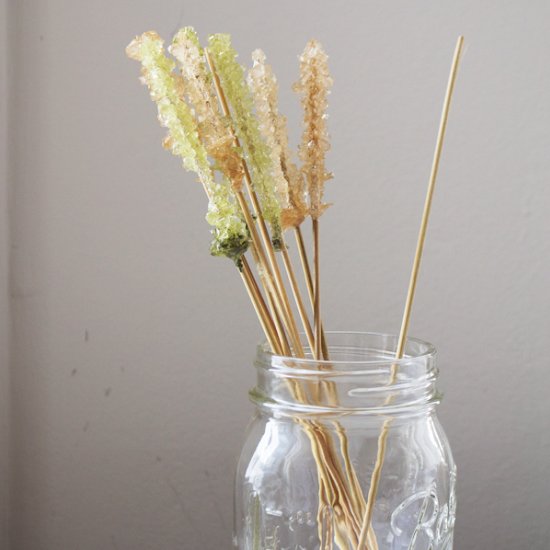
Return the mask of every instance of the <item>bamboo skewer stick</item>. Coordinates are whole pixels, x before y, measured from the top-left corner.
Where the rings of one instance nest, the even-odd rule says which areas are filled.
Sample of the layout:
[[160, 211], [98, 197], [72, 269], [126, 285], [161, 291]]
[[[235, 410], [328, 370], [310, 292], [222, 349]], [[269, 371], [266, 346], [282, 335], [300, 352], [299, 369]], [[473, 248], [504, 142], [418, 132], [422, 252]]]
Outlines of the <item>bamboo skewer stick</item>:
[[[306, 250], [300, 226], [293, 227], [300, 259], [312, 308], [314, 307], [314, 286]], [[331, 382], [322, 381], [322, 385], [330, 402], [334, 405], [337, 405], [338, 399], [335, 385]], [[324, 331], [321, 320], [321, 333], [322, 355], [319, 359], [329, 360], [329, 354]], [[320, 368], [325, 368], [322, 364]], [[314, 346], [310, 349], [314, 350]]]
[[[340, 450], [344, 463], [349, 492], [352, 505], [361, 518], [362, 517], [366, 506], [366, 502], [362, 492], [356, 472], [349, 455], [349, 444], [343, 426], [338, 422], [334, 423], [340, 442]], [[307, 287], [308, 289], [312, 307], [314, 303], [314, 295], [313, 282], [303, 238], [300, 226], [294, 227], [296, 241]], [[333, 404], [337, 405], [338, 399], [336, 389], [332, 383], [324, 383], [326, 393], [332, 400]], [[378, 550], [378, 546], [371, 527], [369, 530], [368, 537], [369, 544], [373, 550]], [[325, 335], [321, 325], [322, 346], [323, 356], [326, 360], [329, 358]]]
[[[246, 273], [241, 272], [241, 276], [245, 285], [269, 342], [273, 352], [286, 355], [290, 355], [290, 347], [283, 328], [280, 317], [277, 311], [277, 303], [273, 296], [273, 287], [270, 288], [268, 277], [263, 268], [259, 267], [260, 275], [266, 289], [267, 297], [273, 318], [263, 299], [247, 260], [243, 254], [240, 259], [243, 265], [243, 271]], [[253, 240], [252, 253], [257, 266], [261, 265], [257, 249], [254, 245], [254, 237]], [[252, 235], [255, 229], [251, 216], [246, 220]], [[206, 185], [203, 184], [204, 191], [210, 200], [211, 195]], [[244, 215], [249, 214], [249, 209], [245, 209], [241, 206]], [[243, 197], [236, 196], [238, 200], [246, 202]], [[274, 347], [275, 342], [278, 344]]]
[[[267, 339], [273, 352], [280, 354], [286, 354], [291, 352], [283, 330], [274, 304], [271, 298], [271, 293], [267, 291], [269, 301], [275, 320], [272, 319], [249, 265], [245, 255], [242, 255], [240, 259], [242, 263], [241, 277], [251, 300]], [[211, 199], [211, 194], [207, 186], [203, 184], [203, 188], [208, 198]], [[253, 255], [257, 257], [256, 249], [253, 249]]]
[[[295, 226], [294, 231], [295, 237], [299, 254], [299, 256], [302, 267], [310, 301], [312, 308], [314, 307], [314, 293], [313, 280], [303, 237], [300, 226]], [[329, 360], [328, 348], [321, 320], [321, 335], [322, 353], [325, 360]], [[315, 349], [312, 346], [311, 350]]]
[[307, 340], [311, 350], [313, 350], [315, 345], [313, 332], [309, 321], [307, 313], [300, 291], [292, 264], [285, 243], [283, 242], [282, 251], [281, 249], [284, 264], [291, 286], [294, 297], [300, 316], [302, 323], [304, 327]]
[[[314, 425], [313, 427], [308, 424], [306, 429], [312, 433], [312, 437], [317, 440], [318, 450], [319, 455], [323, 461], [322, 477], [324, 481], [325, 490], [329, 489], [327, 494], [332, 502], [340, 502], [344, 506], [343, 517], [339, 521], [353, 521], [348, 518], [353, 517], [353, 508], [346, 493], [345, 489], [344, 477], [335, 458], [335, 451], [328, 439], [329, 435], [325, 433], [323, 427]], [[347, 532], [351, 533], [350, 529], [355, 529], [355, 538], [359, 533], [359, 523], [356, 518], [355, 524], [348, 525]], [[341, 533], [339, 536], [341, 543], [343, 540]], [[305, 397], [300, 398], [305, 402]]]
[[[295, 275], [286, 244], [283, 239], [281, 250], [284, 265], [291, 287], [301, 320], [304, 327], [307, 341], [310, 348], [312, 351], [314, 348], [314, 336], [311, 327]], [[308, 383], [309, 388], [314, 402], [319, 403], [321, 398], [320, 389], [319, 385], [314, 383]]]
[[423, 251], [436, 181], [447, 124], [451, 101], [457, 74], [464, 41], [463, 36], [460, 36], [457, 41], [446, 94], [443, 107], [430, 176], [428, 189], [425, 202], [418, 238], [416, 251], [413, 264], [399, 337], [396, 353], [396, 358], [402, 358], [409, 328], [411, 313]]
[[248, 168], [245, 168], [245, 181], [249, 195], [251, 198], [256, 217], [259, 223], [260, 233], [264, 242], [274, 278], [276, 286], [286, 309], [289, 322], [289, 328], [297, 354], [303, 357], [304, 351], [300, 339], [296, 323], [291, 308], [286, 289], [284, 285], [279, 267], [267, 228], [256, 193], [253, 188]]
[[[267, 267], [267, 261], [263, 247], [258, 234], [254, 218], [251, 213], [246, 200], [242, 191], [236, 191], [235, 194], [236, 197], [250, 232], [254, 253], [254, 258], [257, 264], [262, 280], [266, 285], [266, 291], [276, 297], [278, 297], [277, 289], [274, 284]], [[275, 308], [280, 317], [284, 319], [287, 312], [283, 309], [281, 302], [275, 298], [274, 301]]]
[[[236, 195], [246, 221], [250, 231], [254, 247], [258, 254], [259, 268], [263, 278], [266, 282], [276, 306], [277, 312], [279, 316], [282, 320], [290, 336], [294, 348], [298, 356], [303, 356], [303, 351], [296, 326], [289, 307], [288, 300], [281, 296], [281, 288], [269, 267], [268, 260], [257, 230], [254, 218], [251, 213], [246, 200], [242, 192], [238, 192]], [[260, 217], [256, 216], [257, 219], [264, 220]], [[263, 241], [265, 245], [265, 237]]]
[[[242, 263], [241, 277], [248, 293], [270, 346], [274, 353], [286, 353], [289, 348], [284, 332], [280, 326], [280, 321], [276, 314], [275, 306], [270, 299], [270, 304], [275, 317], [276, 321], [273, 320], [258, 287], [245, 255], [243, 254], [240, 259]], [[211, 199], [211, 193], [207, 186], [203, 183], [203, 188], [208, 198]], [[271, 297], [268, 292], [268, 299]]]
[[244, 256], [241, 258], [243, 269], [242, 267], [241, 276], [259, 320], [270, 345], [272, 352], [279, 354], [281, 353], [281, 347], [277, 335], [274, 323], [270, 316], [265, 302], [262, 297], [247, 260]]
[[288, 356], [291, 354], [290, 345], [287, 338], [284, 328], [283, 323], [277, 311], [275, 304], [276, 299], [271, 292], [267, 291], [267, 298], [270, 307], [272, 311], [277, 333], [281, 344], [281, 350], [283, 355]]
[[320, 497], [325, 505], [331, 508], [335, 516], [336, 530], [335, 537], [338, 541], [338, 545], [342, 548], [346, 547], [345, 540], [342, 531], [346, 532], [348, 536], [356, 538], [358, 533], [358, 526], [355, 527], [356, 531], [354, 534], [351, 511], [343, 493], [340, 484], [341, 475], [335, 467], [334, 462], [331, 455], [332, 451], [331, 446], [327, 443], [325, 431], [322, 426], [315, 424], [305, 423], [306, 434], [309, 436], [312, 446], [312, 450], [324, 484], [320, 488]]
[[318, 359], [322, 356], [321, 333], [320, 304], [320, 282], [319, 233], [319, 222], [317, 218], [313, 218], [312, 221], [314, 252], [314, 315], [315, 349], [315, 355]]
[[[292, 312], [285, 287], [283, 283], [279, 267], [277, 262], [272, 244], [262, 212], [258, 197], [253, 187], [250, 173], [245, 159], [243, 157], [244, 178], [246, 187], [251, 200], [254, 212], [269, 261], [272, 271], [277, 290], [285, 308], [289, 324], [289, 331], [292, 337], [298, 356], [304, 356], [304, 351], [299, 336], [297, 327]], [[217, 88], [218, 94], [223, 97], [224, 115], [229, 116], [229, 111], [225, 112], [227, 105], [224, 93], [218, 78], [217, 80], [219, 88]], [[240, 148], [240, 142], [235, 135], [235, 144]], [[212, 64], [212, 70], [215, 70]]]
[[[354, 543], [359, 533], [359, 526], [357, 518], [353, 524], [353, 509], [349, 501], [345, 488], [344, 477], [335, 458], [335, 452], [322, 426], [306, 424], [305, 429], [310, 432], [315, 440], [318, 447], [318, 454], [321, 458], [323, 466], [322, 472], [322, 476], [325, 489], [331, 488], [328, 493], [332, 502], [337, 503], [342, 503], [338, 506], [344, 506], [340, 513], [342, 517], [337, 521], [347, 523], [346, 533], [352, 533], [355, 529], [355, 534]], [[301, 390], [299, 399], [306, 403], [306, 399]], [[345, 541], [341, 532], [338, 536], [341, 544]], [[294, 391], [300, 390], [295, 388]]]
[[[271, 316], [270, 311], [265, 302], [260, 291], [245, 255], [242, 255], [240, 259], [242, 263], [242, 270], [240, 274], [258, 317], [267, 339], [273, 352], [286, 355], [290, 354], [290, 348], [274, 303], [271, 292], [266, 288], [267, 296], [273, 316]], [[252, 252], [256, 261], [258, 261], [256, 249], [252, 247]], [[208, 188], [202, 185], [209, 199], [210, 195]]]
[[[321, 324], [320, 303], [320, 274], [319, 251], [319, 223], [317, 218], [312, 218], [313, 237], [314, 247], [314, 275], [315, 277], [313, 287], [313, 300], [312, 300], [314, 320], [314, 357], [320, 360], [324, 358], [328, 358], [328, 349], [323, 355], [322, 342], [323, 332]], [[321, 381], [319, 393], [322, 387], [327, 391], [327, 397], [334, 399], [334, 391], [333, 384], [327, 384]], [[311, 274], [308, 267], [309, 274]], [[305, 249], [303, 253], [305, 254]]]
[[[464, 41], [463, 36], [459, 36], [455, 50], [441, 116], [439, 128], [424, 207], [406, 300], [403, 317], [396, 350], [396, 359], [402, 359], [409, 327], [412, 308], [430, 213], [432, 201], [440, 160], [447, 124], [449, 111]], [[391, 419], [387, 419], [384, 423], [379, 437], [377, 458], [371, 479], [367, 503], [357, 550], [365, 548], [367, 533], [371, 523], [373, 511], [386, 449], [387, 438]], [[398, 366], [396, 362], [391, 367], [390, 385], [396, 381]]]
[[[258, 233], [256, 228], [255, 221], [249, 209], [245, 198], [243, 192], [238, 192], [236, 195], [247, 224], [250, 230], [255, 258], [263, 282], [270, 297], [270, 303], [275, 311], [278, 324], [281, 325], [281, 320], [289, 333], [294, 347], [299, 355], [301, 347], [297, 330], [292, 328], [288, 319], [289, 315], [288, 308], [285, 307], [285, 303], [281, 301], [279, 290], [274, 281], [268, 266], [268, 262]], [[279, 327], [280, 338], [286, 341], [286, 335], [282, 326]], [[287, 355], [291, 355], [290, 347], [287, 345]], [[303, 349], [301, 354], [303, 356]]]
[[358, 512], [362, 514], [363, 513], [366, 502], [363, 496], [357, 476], [347, 450], [349, 446], [347, 436], [343, 427], [340, 423], [336, 422], [335, 426], [340, 443], [342, 457], [343, 455], [345, 469], [348, 480], [348, 484], [350, 488], [350, 495], [353, 505]]

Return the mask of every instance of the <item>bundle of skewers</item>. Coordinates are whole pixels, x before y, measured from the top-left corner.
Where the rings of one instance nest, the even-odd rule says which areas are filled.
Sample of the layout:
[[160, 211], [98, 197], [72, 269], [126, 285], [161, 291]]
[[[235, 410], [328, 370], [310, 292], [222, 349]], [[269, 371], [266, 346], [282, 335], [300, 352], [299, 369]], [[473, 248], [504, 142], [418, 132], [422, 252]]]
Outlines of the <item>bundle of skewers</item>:
[[[271, 351], [277, 355], [328, 361], [329, 357], [321, 316], [319, 220], [328, 206], [323, 200], [325, 184], [332, 176], [325, 166], [325, 156], [330, 147], [327, 129], [327, 101], [332, 82], [328, 69], [327, 56], [318, 40], [309, 40], [300, 58], [299, 77], [294, 89], [300, 96], [304, 114], [303, 131], [297, 157], [290, 151], [286, 118], [278, 111], [278, 84], [262, 50], [253, 51], [251, 69], [246, 71], [239, 63], [228, 34], [211, 35], [203, 48], [193, 27], [186, 27], [177, 32], [167, 49], [158, 33], [147, 32], [135, 38], [126, 49], [127, 55], [141, 63], [141, 78], [157, 106], [159, 122], [168, 130], [163, 146], [181, 159], [185, 169], [196, 173], [208, 200], [206, 220], [212, 227], [211, 254], [231, 259], [243, 281]], [[332, 435], [322, 422], [297, 419], [308, 436], [317, 467], [319, 486], [318, 522], [320, 538], [329, 531], [340, 548], [377, 550], [378, 546], [371, 522], [377, 484], [383, 458], [379, 453], [367, 498], [363, 492], [350, 458], [345, 430], [337, 424], [338, 442], [333, 441]], [[294, 382], [289, 389], [303, 404], [338, 403], [338, 396], [331, 384], [303, 386]], [[288, 248], [288, 233], [293, 233], [307, 295], [305, 300]], [[444, 110], [427, 203], [423, 223], [427, 222], [448, 106]], [[302, 227], [310, 217], [314, 253], [308, 256]], [[407, 320], [396, 356], [402, 355], [415, 284], [409, 290]], [[459, 39], [447, 95], [449, 99], [462, 43]], [[414, 260], [419, 264], [425, 228]], [[384, 447], [384, 429], [380, 435], [379, 446]], [[325, 525], [331, 516], [333, 525]]]
[[[319, 218], [326, 206], [322, 201], [325, 181], [331, 176], [325, 170], [325, 153], [329, 147], [326, 120], [327, 97], [332, 81], [328, 73], [327, 57], [318, 41], [310, 41], [301, 59], [301, 77], [295, 88], [301, 93], [305, 112], [304, 130], [300, 154], [303, 166], [298, 168], [289, 149], [286, 118], [278, 112], [277, 81], [261, 49], [252, 54], [254, 64], [247, 75], [239, 62], [228, 35], [211, 35], [207, 48], [202, 48], [193, 29], [186, 27], [177, 33], [168, 49], [172, 59], [165, 54], [162, 40], [155, 32], [148, 32], [135, 39], [127, 48], [128, 55], [142, 63], [142, 78], [157, 105], [159, 122], [169, 130], [163, 145], [182, 159], [185, 169], [196, 172], [208, 198], [207, 220], [212, 226], [211, 254], [229, 257], [237, 266], [273, 352], [289, 356], [305, 357], [299, 333], [304, 330], [311, 350], [318, 359], [322, 358], [319, 279]], [[295, 235], [314, 313], [313, 324], [309, 318], [286, 243], [288, 229]], [[312, 218], [314, 231], [314, 276], [311, 275], [301, 227], [308, 215]], [[288, 290], [283, 281], [280, 262], [284, 267], [296, 306], [293, 312]]]

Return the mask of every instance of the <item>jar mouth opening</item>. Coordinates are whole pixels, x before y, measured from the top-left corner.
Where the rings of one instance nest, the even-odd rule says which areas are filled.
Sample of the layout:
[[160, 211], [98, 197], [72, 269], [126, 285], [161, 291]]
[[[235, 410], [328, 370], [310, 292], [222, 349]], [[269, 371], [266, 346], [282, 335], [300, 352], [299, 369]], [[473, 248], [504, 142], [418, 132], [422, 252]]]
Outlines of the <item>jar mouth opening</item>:
[[386, 370], [389, 366], [404, 367], [413, 363], [428, 362], [436, 356], [436, 348], [429, 342], [415, 338], [408, 338], [406, 342], [403, 357], [399, 359], [395, 358], [398, 336], [394, 334], [375, 332], [351, 331], [325, 331], [325, 335], [330, 358], [320, 360], [315, 358], [302, 334], [303, 344], [306, 357], [302, 358], [274, 354], [267, 343], [263, 343], [258, 346], [256, 363], [258, 367], [283, 369], [290, 368], [297, 375], [297, 369], [311, 373], [311, 371], [338, 372], [344, 374], [370, 372], [380, 369]]

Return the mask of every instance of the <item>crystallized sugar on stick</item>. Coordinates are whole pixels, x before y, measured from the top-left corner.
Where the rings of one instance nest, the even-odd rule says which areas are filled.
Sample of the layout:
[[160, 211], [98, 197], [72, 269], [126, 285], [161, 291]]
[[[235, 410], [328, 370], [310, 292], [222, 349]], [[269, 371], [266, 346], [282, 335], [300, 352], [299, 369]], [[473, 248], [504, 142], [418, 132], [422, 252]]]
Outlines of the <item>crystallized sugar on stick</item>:
[[231, 44], [230, 36], [226, 34], [216, 34], [209, 37], [209, 51], [214, 63], [226, 97], [231, 107], [233, 121], [236, 133], [246, 154], [254, 188], [259, 198], [263, 217], [270, 225], [274, 244], [281, 243], [281, 208], [276, 193], [274, 180], [272, 176], [272, 162], [269, 148], [262, 138], [258, 122], [254, 114], [254, 105], [252, 95], [244, 80], [244, 68], [236, 61], [237, 55]]
[[304, 127], [301, 145], [299, 151], [307, 184], [310, 203], [310, 212], [313, 219], [318, 219], [329, 205], [323, 203], [324, 183], [333, 176], [325, 170], [325, 154], [330, 148], [326, 123], [329, 88], [334, 84], [328, 70], [328, 57], [319, 42], [315, 40], [310, 40], [300, 58], [300, 81], [294, 85], [294, 90], [302, 96], [301, 101], [304, 111]]
[[173, 154], [182, 158], [184, 167], [188, 170], [196, 172], [205, 187], [210, 188], [213, 183], [213, 177], [207, 157], [207, 153], [199, 138], [198, 131], [192, 112], [183, 99], [183, 80], [173, 72], [176, 64], [164, 54], [163, 41], [155, 31], [149, 31], [135, 38], [126, 49], [127, 56], [142, 63], [142, 82], [148, 86], [151, 97], [158, 107], [158, 117], [161, 125], [168, 129], [168, 135], [164, 143], [165, 147], [171, 150]]
[[270, 153], [272, 164], [272, 174], [277, 192], [280, 198], [286, 201], [288, 186], [281, 165], [281, 148], [277, 138], [277, 128], [279, 124], [277, 102], [277, 85], [276, 80], [269, 66], [265, 64], [265, 54], [260, 50], [255, 50], [252, 55], [254, 63], [253, 68], [248, 72], [247, 82], [252, 92], [259, 128]]
[[198, 124], [199, 135], [203, 142], [209, 155], [216, 161], [219, 168], [229, 180], [235, 191], [242, 189], [243, 171], [241, 155], [234, 145], [234, 137], [228, 124], [223, 118], [219, 108], [214, 89], [211, 75], [207, 68], [203, 52], [196, 33], [193, 28], [187, 27], [180, 30], [174, 37], [172, 44], [169, 48], [170, 53], [179, 61], [181, 72], [185, 82], [185, 92], [194, 109]]
[[258, 49], [253, 52], [252, 57], [254, 64], [248, 75], [248, 83], [253, 95], [256, 112], [261, 132], [271, 152], [271, 157], [276, 188], [282, 208], [281, 223], [283, 229], [299, 226], [307, 215], [307, 206], [305, 201], [304, 184], [303, 176], [292, 161], [288, 144], [287, 122], [286, 117], [278, 113], [278, 88], [276, 78], [271, 68], [266, 62], [266, 57], [263, 51]]
[[174, 73], [175, 63], [164, 54], [163, 41], [155, 32], [146, 32], [132, 41], [125, 51], [129, 57], [142, 63], [142, 80], [149, 88], [151, 97], [157, 105], [159, 122], [169, 130], [163, 145], [174, 154], [182, 158], [184, 167], [188, 170], [196, 172], [209, 197], [209, 208], [206, 220], [213, 226], [214, 239], [211, 246], [211, 253], [218, 255], [225, 255], [238, 263], [240, 257], [247, 249], [249, 236], [247, 227], [240, 217], [239, 210], [229, 191], [229, 187], [216, 183], [209, 163], [206, 150], [200, 139], [198, 128], [193, 113], [184, 100], [184, 83], [181, 77]]
[[228, 182], [215, 183], [210, 194], [206, 220], [214, 227], [213, 231], [214, 235], [210, 249], [211, 254], [215, 256], [225, 256], [233, 260], [239, 269], [243, 268], [241, 256], [248, 250], [250, 239], [248, 228], [242, 216]]
[[309, 213], [309, 209], [306, 200], [305, 183], [303, 174], [292, 160], [288, 143], [287, 120], [286, 116], [280, 116], [277, 131], [277, 136], [281, 149], [281, 165], [288, 184], [288, 201], [281, 215], [281, 222], [283, 229], [294, 227], [298, 227]]

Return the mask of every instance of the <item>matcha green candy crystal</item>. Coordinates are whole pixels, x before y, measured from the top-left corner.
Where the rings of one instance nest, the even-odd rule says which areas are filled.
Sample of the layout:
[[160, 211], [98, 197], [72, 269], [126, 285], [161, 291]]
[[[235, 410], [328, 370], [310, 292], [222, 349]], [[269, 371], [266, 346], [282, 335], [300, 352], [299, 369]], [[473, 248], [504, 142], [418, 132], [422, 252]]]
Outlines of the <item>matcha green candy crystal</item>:
[[209, 198], [209, 204], [206, 219], [213, 227], [214, 239], [210, 247], [213, 254], [227, 256], [240, 265], [239, 258], [247, 249], [249, 240], [248, 229], [233, 198], [228, 183], [219, 184], [215, 181], [208, 157], [207, 150], [201, 141], [194, 113], [186, 103], [184, 97], [184, 82], [181, 76], [174, 72], [175, 62], [164, 54], [163, 41], [156, 32], [146, 32], [132, 41], [125, 50], [129, 57], [142, 63], [142, 82], [148, 86], [151, 97], [157, 105], [159, 122], [169, 131], [163, 145], [174, 154], [182, 158], [184, 169], [196, 172]]
[[276, 191], [276, 185], [272, 175], [272, 161], [270, 149], [263, 139], [258, 122], [254, 114], [254, 101], [250, 90], [246, 82], [244, 69], [237, 61], [237, 54], [231, 44], [230, 36], [226, 34], [214, 34], [209, 39], [209, 52], [212, 58], [226, 98], [231, 108], [231, 114], [236, 134], [246, 155], [254, 190], [258, 195], [264, 219], [269, 223], [272, 233], [272, 239], [275, 246], [279, 246], [282, 240], [281, 231], [281, 210]]

